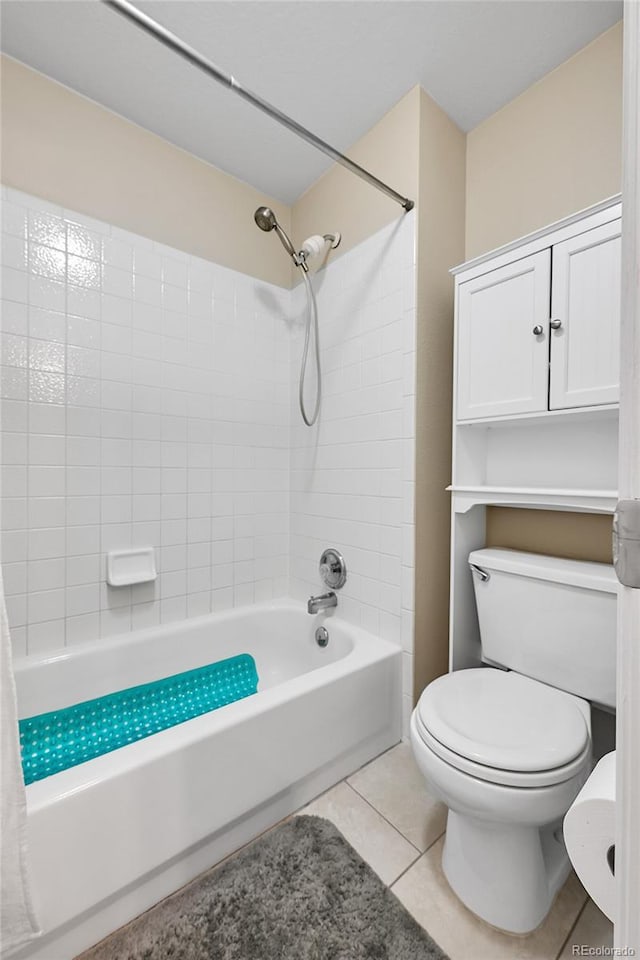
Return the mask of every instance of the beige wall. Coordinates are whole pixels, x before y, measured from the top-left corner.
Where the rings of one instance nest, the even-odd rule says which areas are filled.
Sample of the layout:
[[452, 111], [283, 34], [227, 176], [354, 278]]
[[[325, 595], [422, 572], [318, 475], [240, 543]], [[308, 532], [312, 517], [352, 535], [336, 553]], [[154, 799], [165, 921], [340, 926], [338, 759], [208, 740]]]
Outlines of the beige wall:
[[10, 58], [1, 57], [2, 90], [0, 171], [4, 184], [251, 275], [284, 286], [290, 286], [291, 270], [280, 244], [257, 229], [253, 221], [254, 209], [263, 202], [271, 205], [287, 230], [290, 226], [290, 209], [151, 133]]
[[504, 547], [578, 560], [586, 560], [612, 563], [612, 516], [494, 507], [489, 507], [486, 516], [486, 541], [488, 547]]
[[453, 282], [448, 269], [464, 257], [465, 167], [465, 136], [425, 92], [421, 90], [418, 213], [416, 455], [415, 622], [414, 692], [416, 699], [431, 680], [448, 670], [448, 647], [450, 500], [445, 489], [451, 478], [451, 419], [453, 308]]
[[[310, 235], [337, 230], [342, 233], [342, 242], [331, 259], [343, 254], [386, 225], [404, 215], [403, 207], [341, 166], [334, 165], [297, 200], [292, 209], [292, 226], [294, 242], [298, 242]], [[419, 126], [420, 118], [420, 87], [414, 87], [369, 131], [347, 151], [349, 157], [364, 166], [394, 189], [415, 201], [417, 197], [418, 187]]]
[[622, 92], [622, 27], [618, 23], [469, 133], [467, 141], [466, 259], [478, 255], [619, 192], [621, 188]]

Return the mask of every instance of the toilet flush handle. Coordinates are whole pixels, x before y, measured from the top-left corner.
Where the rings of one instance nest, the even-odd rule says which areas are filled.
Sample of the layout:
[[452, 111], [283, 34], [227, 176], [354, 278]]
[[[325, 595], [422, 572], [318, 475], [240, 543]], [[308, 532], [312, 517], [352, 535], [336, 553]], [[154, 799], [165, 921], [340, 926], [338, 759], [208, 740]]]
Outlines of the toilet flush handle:
[[473, 572], [477, 574], [482, 582], [487, 582], [490, 578], [490, 573], [479, 566], [475, 564], [471, 563], [470, 567]]

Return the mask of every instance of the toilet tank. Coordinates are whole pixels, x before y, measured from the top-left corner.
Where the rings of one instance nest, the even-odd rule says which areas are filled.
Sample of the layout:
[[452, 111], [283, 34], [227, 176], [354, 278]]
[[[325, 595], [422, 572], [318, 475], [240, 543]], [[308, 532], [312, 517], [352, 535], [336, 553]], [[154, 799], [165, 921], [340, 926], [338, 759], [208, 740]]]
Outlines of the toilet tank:
[[616, 604], [618, 584], [612, 565], [592, 562], [574, 561], [504, 549], [490, 548], [473, 551], [469, 556], [473, 579], [484, 661], [513, 670], [608, 708], [615, 708], [616, 672]]

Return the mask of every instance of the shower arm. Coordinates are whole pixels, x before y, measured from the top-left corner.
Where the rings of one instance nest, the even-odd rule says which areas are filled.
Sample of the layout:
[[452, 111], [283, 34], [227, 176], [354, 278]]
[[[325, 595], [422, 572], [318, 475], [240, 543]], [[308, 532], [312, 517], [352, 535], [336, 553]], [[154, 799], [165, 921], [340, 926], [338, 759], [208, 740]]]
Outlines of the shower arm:
[[106, 4], [195, 66], [315, 147], [344, 167], [400, 204], [406, 212], [414, 208], [414, 202], [402, 195], [303, 126], [255, 94], [245, 88], [232, 76], [226, 73], [192, 47], [126, 0], [101, 0]]

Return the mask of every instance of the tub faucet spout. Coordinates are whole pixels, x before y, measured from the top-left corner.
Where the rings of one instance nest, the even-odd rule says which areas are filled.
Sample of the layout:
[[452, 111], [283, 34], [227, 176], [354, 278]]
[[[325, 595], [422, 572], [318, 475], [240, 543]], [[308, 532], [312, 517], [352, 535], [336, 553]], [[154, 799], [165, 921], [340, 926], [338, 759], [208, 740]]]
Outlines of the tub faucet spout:
[[309, 598], [307, 608], [309, 614], [315, 614], [322, 610], [329, 608], [336, 607], [338, 602], [337, 596], [334, 591], [330, 591], [325, 594]]

